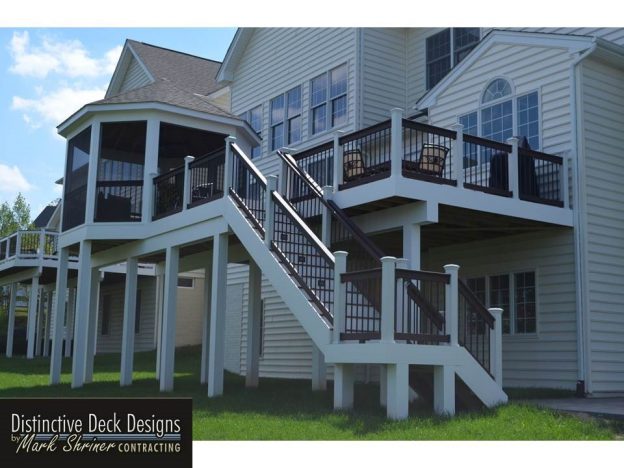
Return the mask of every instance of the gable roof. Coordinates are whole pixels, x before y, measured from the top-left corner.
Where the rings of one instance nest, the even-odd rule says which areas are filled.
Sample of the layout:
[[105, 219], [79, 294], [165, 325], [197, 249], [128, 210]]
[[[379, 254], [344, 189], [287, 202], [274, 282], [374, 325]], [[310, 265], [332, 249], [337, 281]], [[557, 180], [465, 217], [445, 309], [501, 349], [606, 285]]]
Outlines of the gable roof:
[[44, 228], [47, 226], [50, 219], [54, 213], [58, 205], [47, 205], [41, 212], [38, 216], [34, 219], [33, 224], [36, 228]]
[[495, 44], [505, 44], [560, 48], [568, 50], [571, 54], [583, 51], [588, 49], [598, 41], [595, 37], [588, 36], [548, 33], [540, 33], [506, 30], [498, 30], [494, 29], [488, 33], [472, 51], [438, 83], [421, 97], [413, 108], [421, 110], [429, 107], [435, 104], [438, 96], [457, 80], [462, 74], [488, 50]]
[[233, 80], [234, 76], [234, 72], [238, 66], [240, 60], [256, 28], [238, 28], [225, 56], [224, 60], [219, 69], [216, 78], [219, 83], [227, 84]]

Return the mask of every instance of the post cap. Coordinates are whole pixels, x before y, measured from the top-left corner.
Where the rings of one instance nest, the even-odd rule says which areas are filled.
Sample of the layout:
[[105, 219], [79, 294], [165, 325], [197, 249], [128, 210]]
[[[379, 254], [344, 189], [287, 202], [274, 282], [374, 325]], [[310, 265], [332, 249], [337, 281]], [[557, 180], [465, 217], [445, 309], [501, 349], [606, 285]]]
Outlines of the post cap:
[[519, 142], [519, 138], [515, 136], [512, 136], [506, 140], [507, 144], [512, 145], [518, 144]]
[[504, 309], [495, 307], [493, 308], [488, 308], [488, 310], [490, 313], [490, 314], [494, 316], [498, 319], [498, 317], [502, 316], [503, 312], [503, 310]]
[[187, 163], [190, 163], [194, 161], [195, 159], [195, 157], [190, 155], [184, 157], [184, 161]]
[[402, 108], [396, 107], [391, 109], [391, 114], [400, 114], [402, 117], [404, 110]]
[[458, 271], [460, 268], [460, 266], [455, 264], [447, 264], [443, 266], [446, 273], [447, 272]]
[[392, 256], [385, 256], [381, 258], [381, 262], [384, 263], [388, 263], [393, 262], [393, 263], [397, 261], [397, 258]]
[[268, 176], [267, 177], [267, 189], [271, 191], [277, 190], [278, 180], [278, 176], [273, 174]]
[[226, 142], [235, 143], [237, 140], [238, 139], [234, 136], [230, 135], [225, 138]]
[[456, 123], [455, 123], [450, 126], [452, 130], [460, 132], [463, 131], [464, 127], [464, 125], [458, 122]]
[[322, 190], [324, 198], [328, 199], [332, 197], [333, 195], [333, 186], [329, 185], [327, 185], [322, 187]]

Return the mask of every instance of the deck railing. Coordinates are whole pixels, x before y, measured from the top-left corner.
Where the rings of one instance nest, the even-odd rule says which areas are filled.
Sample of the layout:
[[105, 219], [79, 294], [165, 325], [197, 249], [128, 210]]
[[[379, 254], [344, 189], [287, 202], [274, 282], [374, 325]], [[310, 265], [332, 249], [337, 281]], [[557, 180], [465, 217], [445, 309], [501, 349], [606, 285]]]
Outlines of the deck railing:
[[490, 351], [491, 339], [491, 334], [495, 324], [494, 318], [486, 308], [482, 304], [474, 293], [461, 279], [458, 283], [459, 300], [458, 305], [458, 338], [459, 344], [466, 348], [470, 353], [482, 366], [487, 371], [491, 373], [491, 355]]
[[184, 175], [184, 166], [181, 166], [153, 179], [154, 189], [154, 213], [153, 218], [154, 220], [168, 216], [182, 211], [183, 207]]
[[453, 153], [453, 141], [456, 137], [456, 132], [449, 130], [404, 119], [402, 123], [404, 156], [402, 167], [404, 176], [439, 183], [457, 185], [453, 177], [453, 166], [454, 162]]
[[0, 263], [14, 258], [24, 259], [56, 259], [58, 254], [58, 232], [43, 230], [30, 230], [18, 231], [0, 240]]
[[189, 203], [189, 207], [200, 205], [222, 197], [223, 193], [225, 151], [222, 149], [196, 159], [189, 164], [190, 191]]
[[137, 222], [141, 221], [143, 184], [143, 180], [101, 180], [96, 182], [96, 195], [95, 218], [95, 222]]

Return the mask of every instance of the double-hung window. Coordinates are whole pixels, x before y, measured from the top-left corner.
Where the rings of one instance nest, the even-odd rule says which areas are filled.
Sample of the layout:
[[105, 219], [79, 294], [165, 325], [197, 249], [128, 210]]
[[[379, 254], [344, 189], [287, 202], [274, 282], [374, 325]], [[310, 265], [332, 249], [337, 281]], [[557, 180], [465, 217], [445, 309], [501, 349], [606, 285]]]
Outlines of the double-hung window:
[[310, 108], [311, 134], [317, 134], [331, 128], [342, 125], [347, 122], [347, 66], [344, 64], [312, 79], [310, 85]]
[[[242, 114], [241, 118], [242, 117], [261, 138], [262, 122], [262, 106], [260, 105]], [[251, 155], [252, 159], [260, 156], [261, 152], [261, 145], [257, 145], [251, 149]]]
[[464, 59], [469, 52], [478, 44], [480, 36], [479, 28], [447, 28], [427, 38], [426, 43], [426, 67], [427, 89], [430, 89], [438, 83], [451, 69]]
[[283, 146], [297, 142], [301, 140], [301, 114], [302, 110], [301, 99], [301, 87], [298, 86], [272, 99], [270, 103], [270, 128], [271, 150], [276, 150]]

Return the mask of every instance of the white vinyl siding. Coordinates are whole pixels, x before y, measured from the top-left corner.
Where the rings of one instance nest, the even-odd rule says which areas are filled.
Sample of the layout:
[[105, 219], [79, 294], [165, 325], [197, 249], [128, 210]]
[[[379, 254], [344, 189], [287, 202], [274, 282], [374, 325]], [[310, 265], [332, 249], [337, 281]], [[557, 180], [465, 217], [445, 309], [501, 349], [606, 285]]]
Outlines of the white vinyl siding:
[[150, 84], [150, 78], [136, 59], [132, 58], [126, 72], [119, 89], [119, 93], [121, 93], [142, 87], [143, 86]]
[[582, 102], [585, 161], [585, 197], [587, 278], [588, 288], [591, 373], [591, 391], [595, 393], [612, 392], [624, 393], [624, 289], [624, 184], [624, 71], [594, 60], [587, 60], [582, 65], [583, 98]]
[[227, 371], [240, 375], [241, 367], [241, 356], [240, 352], [241, 346], [241, 323], [243, 307], [243, 283], [235, 283], [227, 285], [227, 309], [225, 323], [225, 361], [224, 366]]
[[[620, 45], [624, 45], [624, 28], [591, 28], [569, 27], [561, 27], [557, 28], [547, 27], [543, 28], [509, 28], [515, 30], [533, 32], [539, 32], [555, 34], [565, 34], [587, 36], [596, 36], [613, 42]], [[482, 37], [492, 29], [482, 29]]]
[[477, 278], [482, 276], [535, 271], [537, 296], [537, 333], [529, 335], [503, 335], [503, 371], [504, 387], [544, 387], [574, 389], [577, 377], [575, 286], [573, 231], [561, 229], [524, 235], [512, 236], [483, 241], [432, 249], [423, 256], [423, 266], [425, 270], [442, 271], [445, 263], [455, 263], [460, 265], [460, 278]]

